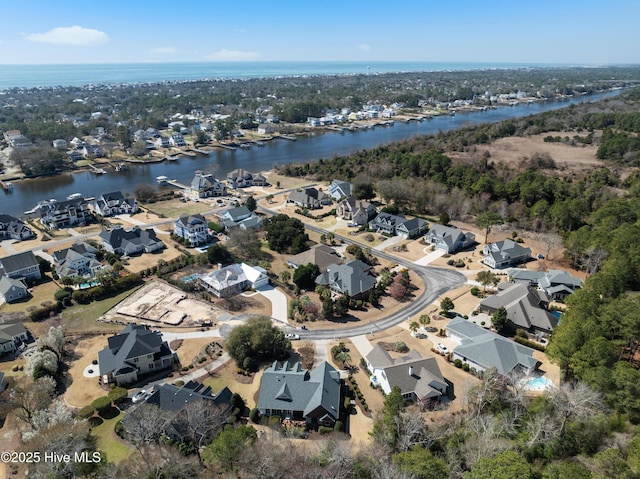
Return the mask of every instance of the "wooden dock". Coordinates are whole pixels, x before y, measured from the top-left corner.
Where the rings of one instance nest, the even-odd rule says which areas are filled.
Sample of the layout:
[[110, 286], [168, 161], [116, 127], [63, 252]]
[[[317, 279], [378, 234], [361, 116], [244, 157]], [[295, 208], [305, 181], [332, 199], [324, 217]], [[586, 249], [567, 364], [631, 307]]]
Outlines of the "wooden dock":
[[186, 156], [195, 157], [196, 155], [197, 154], [192, 151], [183, 150], [181, 149], [176, 147], [172, 147], [173, 150], [177, 151], [181, 154]]
[[102, 168], [98, 168], [93, 165], [88, 165], [93, 173], [98, 174], [106, 174], [106, 170], [105, 170]]
[[279, 135], [279, 138], [285, 139], [291, 141], [295, 141], [298, 139], [294, 136], [288, 135], [281, 135], [283, 134]]

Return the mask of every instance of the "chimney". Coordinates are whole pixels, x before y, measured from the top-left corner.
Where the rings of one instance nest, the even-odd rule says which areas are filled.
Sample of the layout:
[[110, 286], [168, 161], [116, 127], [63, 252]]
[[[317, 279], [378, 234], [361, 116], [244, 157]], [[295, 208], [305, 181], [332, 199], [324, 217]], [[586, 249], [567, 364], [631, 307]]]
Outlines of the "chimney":
[[413, 376], [413, 367], [411, 366], [409, 366], [409, 376]]

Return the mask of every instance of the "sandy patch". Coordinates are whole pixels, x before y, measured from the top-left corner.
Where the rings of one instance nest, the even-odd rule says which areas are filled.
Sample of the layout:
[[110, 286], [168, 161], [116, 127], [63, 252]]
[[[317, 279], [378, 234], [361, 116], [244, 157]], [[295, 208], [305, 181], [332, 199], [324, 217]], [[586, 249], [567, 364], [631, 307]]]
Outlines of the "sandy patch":
[[[108, 392], [98, 386], [98, 377], [85, 377], [84, 371], [92, 362], [98, 358], [98, 352], [107, 346], [107, 336], [98, 336], [89, 339], [85, 339], [78, 341], [73, 350], [74, 359], [69, 364], [68, 376], [71, 378], [72, 382], [63, 395], [63, 397], [68, 404], [73, 407], [82, 407], [88, 405], [95, 399], [106, 394]], [[94, 365], [97, 372], [98, 365]]]
[[194, 364], [196, 368], [198, 366], [197, 361], [200, 357], [208, 357], [204, 352], [204, 348], [209, 344], [213, 342], [222, 342], [221, 338], [206, 337], [206, 338], [185, 339], [181, 341], [180, 347], [176, 350], [182, 366], [187, 366], [190, 364]]

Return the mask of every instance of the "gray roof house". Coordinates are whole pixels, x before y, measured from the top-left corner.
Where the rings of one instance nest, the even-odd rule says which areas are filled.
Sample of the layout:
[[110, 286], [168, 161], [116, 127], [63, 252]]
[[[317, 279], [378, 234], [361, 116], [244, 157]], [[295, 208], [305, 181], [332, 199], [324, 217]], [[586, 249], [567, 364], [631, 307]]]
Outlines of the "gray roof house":
[[261, 174], [257, 174], [255, 175], [248, 171], [243, 169], [235, 169], [227, 174], [227, 185], [232, 188], [241, 188], [253, 186], [265, 186], [267, 183], [266, 177]]
[[208, 229], [208, 223], [202, 215], [198, 214], [191, 215], [183, 214], [174, 222], [174, 234], [181, 238], [188, 241], [190, 246], [196, 246], [206, 244], [209, 242]]
[[28, 289], [22, 280], [10, 278], [4, 275], [0, 275], [0, 304], [4, 303], [11, 303], [16, 301], [29, 295]]
[[100, 377], [100, 383], [104, 384], [115, 383], [119, 385], [134, 383], [142, 375], [171, 367], [173, 354], [166, 341], [162, 341], [162, 333], [149, 330], [144, 326], [132, 324], [128, 324], [124, 330], [108, 339], [108, 347], [98, 352], [98, 366]]
[[369, 293], [376, 286], [376, 278], [370, 274], [372, 267], [359, 260], [354, 260], [344, 264], [334, 264], [327, 267], [327, 270], [316, 278], [315, 283], [319, 285], [326, 285], [337, 295], [347, 294], [354, 299], [360, 299], [368, 297]]
[[331, 197], [338, 201], [344, 198], [350, 197], [352, 194], [353, 184], [345, 181], [337, 180], [333, 180], [328, 188], [329, 193]]
[[105, 217], [122, 214], [132, 214], [137, 212], [139, 210], [136, 199], [133, 197], [126, 197], [119, 191], [109, 193], [103, 194], [94, 200], [93, 207], [96, 214]]
[[405, 400], [417, 402], [426, 402], [431, 403], [437, 401], [447, 394], [448, 384], [442, 375], [435, 357], [424, 358], [417, 351], [413, 350], [407, 355], [393, 359], [388, 352], [378, 344], [373, 349], [366, 357], [367, 366], [373, 374], [372, 382], [380, 385], [385, 394], [389, 394], [394, 387], [398, 386]]
[[221, 222], [234, 226], [241, 221], [249, 218], [252, 214], [250, 210], [246, 206], [242, 205], [224, 210], [220, 215]]
[[428, 226], [428, 221], [416, 217], [405, 221], [396, 226], [396, 235], [405, 238], [413, 238], [417, 237], [421, 235], [427, 230]]
[[0, 322], [0, 355], [9, 352], [14, 352], [19, 345], [28, 340], [28, 333], [22, 322], [16, 321], [8, 321], [4, 322]]
[[92, 220], [92, 213], [89, 207], [89, 202], [82, 197], [75, 197], [64, 201], [50, 200], [40, 201], [29, 213], [36, 213], [40, 215], [40, 221], [46, 228], [53, 229], [58, 229], [81, 224], [86, 224]]
[[244, 288], [249, 287], [256, 289], [268, 285], [269, 281], [266, 270], [258, 266], [251, 266], [243, 263], [241, 264], [233, 264], [199, 277], [198, 282], [205, 290], [221, 298], [239, 294]]
[[163, 249], [165, 246], [163, 242], [159, 240], [153, 228], [140, 229], [137, 225], [130, 230], [126, 230], [122, 228], [115, 228], [111, 230], [103, 231], [99, 234], [105, 249], [110, 252], [118, 254], [131, 255], [139, 254], [144, 252], [147, 253]]
[[581, 288], [583, 281], [562, 270], [551, 270], [544, 272], [520, 269], [511, 269], [507, 272], [511, 282], [526, 284], [532, 286], [536, 286], [547, 294], [553, 300], [560, 301], [564, 301], [568, 295], [572, 294], [577, 289]]
[[483, 262], [488, 266], [495, 269], [499, 269], [525, 262], [531, 258], [531, 249], [523, 247], [511, 239], [495, 242], [488, 245], [483, 248]]
[[265, 370], [262, 377], [258, 402], [258, 408], [262, 415], [271, 416], [275, 415], [295, 420], [304, 420], [312, 426], [320, 425], [327, 426], [332, 426], [340, 419], [341, 397], [341, 384], [339, 372], [326, 361], [321, 362], [317, 367], [310, 371], [304, 370], [299, 363], [291, 364], [286, 362], [281, 365], [276, 361], [271, 366]]
[[372, 204], [362, 200], [358, 200], [353, 197], [349, 197], [342, 200], [336, 207], [336, 216], [349, 221], [355, 225], [360, 226], [368, 223], [370, 219], [376, 215], [376, 209]]
[[506, 309], [508, 320], [508, 324], [512, 329], [521, 328], [531, 332], [551, 333], [558, 323], [558, 318], [547, 310], [549, 299], [545, 292], [533, 288], [524, 284], [503, 283], [499, 287], [499, 292], [482, 300], [479, 305], [479, 311], [491, 314], [501, 307]]
[[425, 236], [425, 240], [439, 249], [444, 250], [448, 255], [471, 246], [475, 243], [475, 235], [470, 232], [465, 233], [455, 227], [438, 224], [434, 224]]
[[6, 239], [23, 240], [32, 238], [36, 236], [32, 230], [21, 220], [10, 215], [0, 214], [0, 240]]
[[96, 259], [97, 249], [85, 242], [81, 242], [75, 244], [68, 248], [51, 253], [54, 261], [55, 270], [59, 277], [94, 277], [98, 271], [106, 267]]
[[218, 180], [211, 174], [204, 174], [196, 172], [190, 186], [190, 191], [193, 196], [200, 198], [222, 196], [226, 195], [226, 186]]
[[342, 260], [336, 251], [332, 248], [326, 245], [320, 244], [316, 244], [308, 250], [298, 254], [289, 257], [287, 261], [288, 265], [295, 269], [299, 267], [310, 263], [318, 266], [321, 272], [325, 272], [330, 265], [339, 264]]
[[322, 191], [312, 187], [295, 190], [290, 193], [287, 199], [287, 203], [293, 203], [301, 208], [318, 209], [322, 208], [325, 205], [331, 204], [331, 197]]
[[373, 220], [369, 222], [369, 228], [378, 232], [393, 235], [397, 235], [406, 238], [413, 238], [423, 233], [428, 227], [428, 222], [420, 218], [407, 219], [402, 215], [393, 215], [388, 213], [380, 212]]
[[39, 264], [34, 254], [30, 251], [24, 252], [5, 257], [0, 259], [0, 275], [7, 275], [9, 278], [18, 279], [24, 278], [37, 280], [41, 278], [41, 273]]
[[540, 361], [533, 357], [534, 351], [529, 348], [476, 325], [461, 317], [455, 317], [446, 327], [447, 336], [458, 340], [461, 344], [453, 349], [453, 360], [458, 359], [480, 372], [494, 367], [498, 373], [505, 375], [513, 372], [518, 373], [531, 374], [540, 365]]

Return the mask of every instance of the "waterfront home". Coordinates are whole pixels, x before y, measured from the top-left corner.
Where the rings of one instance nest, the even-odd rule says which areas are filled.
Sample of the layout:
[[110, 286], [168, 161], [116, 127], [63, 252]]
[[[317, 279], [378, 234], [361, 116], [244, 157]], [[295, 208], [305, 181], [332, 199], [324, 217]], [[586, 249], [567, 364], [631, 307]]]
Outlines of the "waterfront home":
[[105, 217], [123, 214], [134, 214], [139, 210], [136, 199], [133, 197], [125, 197], [120, 191], [116, 191], [100, 195], [92, 203], [95, 214]]
[[67, 154], [69, 160], [73, 162], [79, 161], [84, 159], [84, 156], [82, 152], [78, 150], [70, 150]]
[[187, 145], [185, 140], [181, 133], [175, 132], [174, 131], [169, 139], [169, 142], [171, 146], [178, 147], [186, 147]]
[[102, 231], [99, 235], [102, 241], [103, 247], [108, 251], [116, 254], [129, 255], [129, 256], [142, 253], [150, 253], [165, 248], [163, 241], [159, 240], [154, 229], [152, 228], [141, 229], [140, 227], [136, 226], [129, 230], [119, 227], [110, 230]]
[[39, 263], [31, 250], [20, 253], [0, 258], [0, 276], [6, 276], [10, 278], [17, 279], [37, 280], [41, 278], [41, 272]]
[[436, 249], [440, 249], [444, 251], [448, 254], [452, 254], [458, 251], [469, 247], [475, 244], [475, 235], [470, 232], [464, 233], [456, 227], [437, 224], [434, 224], [425, 237], [425, 241], [433, 245]]
[[32, 238], [36, 236], [35, 234], [24, 222], [17, 218], [10, 215], [0, 214], [0, 240], [8, 239], [12, 239], [20, 241]]
[[32, 142], [21, 133], [20, 130], [8, 130], [3, 133], [3, 135], [10, 147], [17, 149], [25, 148], [29, 148], [34, 146]]
[[162, 135], [151, 140], [154, 147], [159, 148], [169, 148], [171, 145], [169, 137]]
[[246, 288], [251, 288], [256, 289], [268, 285], [269, 281], [266, 270], [257, 266], [254, 267], [243, 263], [241, 264], [233, 264], [202, 276], [198, 280], [200, 285], [207, 291], [220, 298], [223, 298], [241, 293]]
[[452, 360], [458, 360], [479, 372], [485, 371], [494, 367], [499, 374], [508, 375], [513, 373], [529, 375], [537, 369], [541, 362], [533, 357], [534, 350], [476, 325], [458, 316], [449, 322], [445, 329], [448, 336], [461, 344], [454, 348], [452, 354]]
[[550, 334], [557, 325], [559, 319], [548, 311], [549, 298], [545, 292], [520, 283], [501, 283], [499, 287], [499, 292], [482, 300], [479, 305], [479, 311], [488, 314], [492, 314], [503, 306], [506, 310], [508, 321], [507, 326], [512, 332], [519, 328], [534, 333], [543, 333]]
[[257, 174], [255, 175], [244, 169], [235, 169], [227, 174], [226, 180], [229, 187], [234, 189], [255, 186], [267, 186], [267, 181], [265, 176], [261, 174]]
[[380, 386], [383, 392], [388, 395], [394, 387], [399, 387], [403, 398], [408, 401], [419, 402], [426, 405], [433, 405], [443, 397], [447, 395], [448, 385], [441, 372], [435, 357], [424, 358], [417, 351], [413, 350], [406, 355], [394, 359], [383, 347], [378, 344], [366, 356], [367, 367], [372, 373], [372, 383]]
[[200, 198], [224, 196], [227, 192], [226, 187], [223, 183], [218, 180], [211, 174], [204, 174], [197, 171], [190, 185], [190, 192], [192, 197]]
[[327, 267], [326, 271], [316, 278], [315, 283], [329, 287], [332, 292], [337, 295], [348, 295], [353, 299], [366, 299], [376, 284], [376, 278], [371, 275], [372, 267], [359, 260], [354, 260], [343, 264], [333, 264]]
[[483, 248], [483, 262], [488, 266], [495, 269], [500, 269], [525, 262], [531, 259], [531, 249], [523, 247], [511, 239], [495, 242], [488, 245]]
[[108, 346], [98, 353], [98, 360], [99, 382], [105, 385], [114, 383], [118, 386], [137, 382], [140, 376], [170, 368], [172, 364], [173, 353], [159, 331], [152, 331], [144, 326], [129, 323], [124, 330], [108, 339]]
[[303, 369], [298, 361], [293, 364], [286, 362], [280, 364], [276, 360], [270, 367], [264, 370], [261, 381], [258, 402], [258, 409], [263, 416], [278, 416], [282, 419], [286, 419], [305, 422], [310, 427], [322, 426], [333, 427], [340, 418], [341, 403], [341, 382], [339, 372], [324, 360], [315, 368], [310, 371]]
[[174, 234], [187, 241], [189, 246], [197, 246], [209, 243], [208, 228], [208, 223], [202, 215], [198, 214], [191, 215], [183, 214], [174, 223]]
[[337, 180], [333, 180], [329, 186], [328, 191], [331, 197], [338, 201], [351, 196], [352, 194], [353, 184], [345, 181]]
[[350, 196], [339, 202], [336, 208], [336, 216], [349, 221], [354, 225], [359, 226], [367, 224], [371, 218], [373, 218], [376, 214], [376, 209], [372, 204], [362, 200], [358, 200], [351, 196]]
[[316, 244], [309, 249], [296, 255], [290, 256], [287, 260], [287, 264], [291, 267], [295, 269], [310, 263], [317, 265], [321, 272], [325, 272], [330, 265], [341, 263], [342, 259], [334, 249], [326, 245], [320, 244]]
[[291, 192], [287, 199], [287, 203], [292, 203], [302, 208], [315, 209], [319, 209], [326, 205], [331, 204], [331, 198], [321, 190], [311, 187], [307, 188], [299, 189]]
[[257, 133], [261, 135], [272, 135], [274, 132], [273, 126], [269, 123], [265, 123], [263, 124], [258, 125], [257, 129]]
[[48, 229], [57, 229], [71, 227], [77, 225], [85, 225], [93, 220], [93, 216], [89, 206], [89, 202], [82, 197], [75, 197], [64, 201], [50, 200], [40, 201], [35, 208], [30, 211], [30, 213], [35, 213], [40, 215], [40, 222]]
[[82, 153], [84, 157], [90, 159], [97, 158], [101, 158], [105, 156], [104, 150], [100, 146], [96, 145], [91, 145], [87, 144], [82, 148]]
[[2, 321], [0, 324], [0, 354], [11, 352], [15, 352], [23, 343], [29, 340], [29, 334], [21, 321]]
[[55, 252], [51, 255], [54, 263], [54, 267], [57, 274], [60, 278], [67, 277], [85, 277], [92, 278], [105, 267], [96, 257], [98, 250], [86, 242], [81, 242], [75, 244], [70, 247]]

